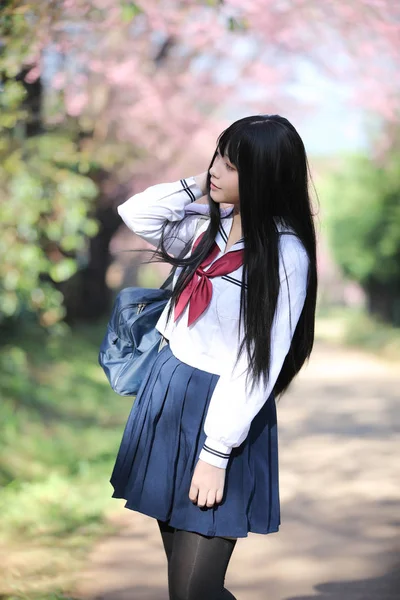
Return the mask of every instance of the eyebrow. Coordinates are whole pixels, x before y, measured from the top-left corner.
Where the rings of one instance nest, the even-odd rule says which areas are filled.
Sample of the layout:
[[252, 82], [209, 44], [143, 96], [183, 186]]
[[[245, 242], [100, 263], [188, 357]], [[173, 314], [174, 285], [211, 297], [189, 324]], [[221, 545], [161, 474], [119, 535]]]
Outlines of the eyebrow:
[[221, 153], [218, 147], [217, 151], [217, 155], [218, 154], [223, 158], [229, 162], [230, 164], [234, 166], [232, 162], [229, 157], [230, 156], [224, 155], [226, 154], [222, 155]]

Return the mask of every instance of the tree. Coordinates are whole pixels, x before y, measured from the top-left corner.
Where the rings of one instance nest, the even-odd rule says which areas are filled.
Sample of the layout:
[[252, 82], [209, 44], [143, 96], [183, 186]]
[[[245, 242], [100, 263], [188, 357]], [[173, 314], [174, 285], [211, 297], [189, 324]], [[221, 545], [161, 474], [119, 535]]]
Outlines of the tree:
[[[88, 206], [97, 193], [96, 185], [81, 171], [84, 160], [76, 145], [66, 132], [39, 132], [40, 126], [33, 123], [29, 94], [16, 80], [8, 79], [3, 75], [3, 91], [0, 97], [0, 132], [1, 136], [0, 157], [0, 191], [2, 199], [0, 206], [1, 233], [0, 238], [0, 320], [29, 311], [38, 313], [42, 325], [47, 326], [54, 324], [64, 316], [61, 295], [49, 281], [57, 282], [67, 279], [77, 270], [77, 264], [69, 253], [84, 252], [87, 238], [97, 232], [97, 223], [88, 214]], [[21, 126], [26, 126], [25, 131], [21, 132]]]
[[332, 174], [326, 193], [328, 232], [334, 256], [345, 276], [360, 283], [366, 294], [370, 312], [395, 325], [400, 326], [400, 173], [398, 168], [400, 155], [398, 150], [386, 157], [385, 162], [380, 164], [368, 156], [359, 155], [348, 159], [338, 172]]
[[[49, 283], [58, 282], [66, 297], [72, 297], [71, 288], [82, 299], [80, 311], [75, 304], [74, 314], [87, 313], [87, 295], [81, 290], [86, 274], [97, 272], [99, 279], [90, 289], [102, 289], [107, 261], [106, 246], [111, 234], [98, 229], [93, 218], [101, 219], [101, 211], [115, 210], [116, 199], [99, 192], [94, 182], [101, 176], [102, 188], [123, 189], [148, 185], [156, 172], [158, 177], [169, 177], [175, 163], [183, 157], [195, 134], [205, 130], [221, 130], [224, 124], [216, 112], [223, 102], [241, 102], [242, 89], [256, 85], [261, 98], [246, 101], [247, 110], [275, 112], [282, 110], [289, 99], [281, 84], [293, 80], [297, 58], [305, 57], [332, 73], [357, 79], [359, 91], [374, 82], [373, 92], [362, 98], [365, 106], [373, 105], [389, 117], [399, 87], [393, 65], [399, 49], [399, 23], [396, 4], [386, 0], [356, 0], [349, 5], [343, 0], [333, 3], [293, 0], [278, 3], [272, 0], [208, 0], [132, 1], [96, 0], [55, 0], [51, 2], [7, 0], [0, 15], [0, 69], [4, 90], [2, 97], [0, 190], [7, 201], [0, 206], [2, 221], [4, 287], [0, 289], [0, 316], [17, 314], [23, 308], [40, 313], [42, 323], [50, 325], [62, 317], [61, 297]], [[62, 283], [75, 273], [80, 264], [80, 275], [68, 284]], [[368, 58], [368, 70], [360, 68]], [[376, 73], [385, 73], [385, 78], [377, 78]], [[332, 54], [342, 60], [330, 61]]]

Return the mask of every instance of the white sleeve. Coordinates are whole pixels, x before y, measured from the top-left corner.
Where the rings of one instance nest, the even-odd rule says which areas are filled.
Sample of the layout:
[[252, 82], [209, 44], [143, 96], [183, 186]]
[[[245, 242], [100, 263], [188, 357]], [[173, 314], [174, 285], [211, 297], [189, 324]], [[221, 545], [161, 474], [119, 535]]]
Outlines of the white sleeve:
[[[165, 235], [168, 239], [168, 233], [172, 228], [175, 222], [182, 220], [186, 213], [185, 207], [189, 205], [203, 195], [202, 191], [192, 176], [172, 183], [162, 183], [149, 187], [142, 192], [136, 194], [117, 207], [119, 214], [127, 226], [140, 237], [156, 247], [160, 239], [162, 227], [166, 220], [171, 222], [171, 226], [166, 226]], [[174, 256], [178, 256], [186, 244], [194, 235], [199, 215], [195, 213], [182, 223], [182, 227], [178, 227], [174, 236], [166, 244], [167, 251]]]
[[[303, 247], [296, 244], [284, 259], [286, 274], [281, 260], [280, 271], [280, 289], [271, 334], [271, 363], [268, 383], [262, 376], [259, 383], [254, 386], [252, 393], [246, 389], [246, 374], [248, 370], [247, 352], [245, 347], [234, 371], [239, 342], [227, 362], [227, 367], [220, 376], [212, 395], [204, 424], [206, 439], [199, 455], [199, 459], [221, 468], [226, 468], [233, 447], [238, 447], [247, 437], [252, 421], [268, 399], [274, 387], [291, 344], [292, 337], [303, 308], [306, 295], [308, 264], [308, 258]], [[291, 323], [289, 317], [289, 299], [290, 297]]]

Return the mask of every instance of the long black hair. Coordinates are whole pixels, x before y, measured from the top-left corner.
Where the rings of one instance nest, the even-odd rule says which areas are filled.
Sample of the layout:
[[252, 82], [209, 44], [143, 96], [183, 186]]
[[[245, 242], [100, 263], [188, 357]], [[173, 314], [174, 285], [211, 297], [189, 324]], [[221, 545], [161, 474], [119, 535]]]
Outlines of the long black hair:
[[[313, 347], [317, 284], [316, 236], [308, 184], [311, 175], [304, 145], [300, 136], [292, 124], [284, 117], [277, 115], [257, 115], [243, 118], [235, 122], [220, 134], [209, 168], [213, 165], [218, 149], [222, 156], [226, 155], [238, 171], [239, 191], [239, 208], [244, 245], [239, 324], [244, 324], [244, 334], [237, 356], [237, 361], [246, 347], [250, 375], [253, 385], [263, 376], [268, 382], [271, 354], [271, 331], [280, 288], [279, 265], [279, 236], [289, 234], [279, 229], [278, 223], [283, 222], [303, 244], [309, 259], [309, 268], [305, 303], [295, 329], [290, 348], [274, 387], [276, 397], [284, 392], [310, 355]], [[167, 317], [169, 321], [175, 304], [180, 294], [202, 262], [210, 253], [221, 222], [220, 206], [210, 197], [210, 174], [208, 169], [207, 192], [210, 219], [208, 227], [199, 244], [188, 257], [184, 258], [192, 244], [193, 240], [187, 242], [177, 258], [167, 252], [168, 245], [183, 221], [173, 223], [166, 221], [163, 226], [161, 238], [153, 255], [177, 267], [182, 267], [173, 290]]]

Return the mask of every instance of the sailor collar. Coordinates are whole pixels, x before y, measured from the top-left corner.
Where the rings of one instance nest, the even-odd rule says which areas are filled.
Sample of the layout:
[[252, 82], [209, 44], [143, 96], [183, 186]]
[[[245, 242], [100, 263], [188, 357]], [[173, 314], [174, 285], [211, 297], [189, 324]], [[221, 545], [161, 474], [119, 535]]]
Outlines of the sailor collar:
[[[228, 216], [224, 218], [221, 218], [221, 222], [215, 240], [220, 250], [224, 253], [228, 240], [229, 236], [233, 223], [233, 213], [232, 216]], [[244, 238], [242, 237], [229, 248], [228, 253], [232, 251], [236, 251], [244, 248]]]

